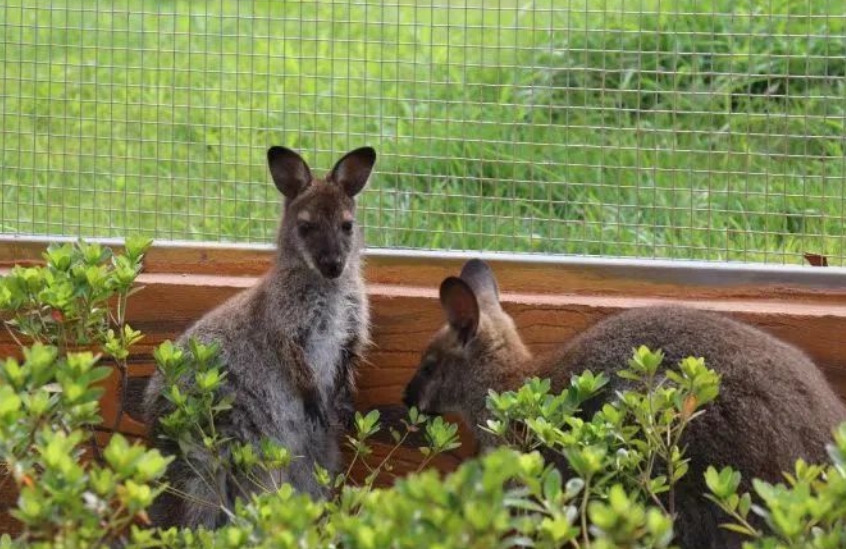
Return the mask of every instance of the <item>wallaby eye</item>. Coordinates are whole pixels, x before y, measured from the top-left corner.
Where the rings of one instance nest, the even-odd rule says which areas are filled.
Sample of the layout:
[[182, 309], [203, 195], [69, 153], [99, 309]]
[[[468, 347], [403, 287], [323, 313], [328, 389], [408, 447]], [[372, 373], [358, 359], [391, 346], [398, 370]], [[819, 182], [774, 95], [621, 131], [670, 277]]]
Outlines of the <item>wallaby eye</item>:
[[345, 221], [341, 223], [341, 228], [343, 232], [348, 234], [352, 232], [353, 225], [352, 221]]
[[301, 237], [304, 237], [311, 233], [314, 227], [313, 223], [303, 221], [298, 224], [298, 231]]

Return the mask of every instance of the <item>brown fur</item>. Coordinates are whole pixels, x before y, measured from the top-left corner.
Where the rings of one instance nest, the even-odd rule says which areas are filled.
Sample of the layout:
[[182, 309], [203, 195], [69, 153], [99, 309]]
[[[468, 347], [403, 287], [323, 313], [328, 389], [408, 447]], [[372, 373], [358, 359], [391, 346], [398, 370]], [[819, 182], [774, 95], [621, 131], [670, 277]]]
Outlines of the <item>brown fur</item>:
[[[752, 476], [776, 483], [799, 457], [811, 462], [826, 462], [825, 444], [830, 440], [833, 428], [846, 419], [846, 409], [812, 361], [796, 348], [750, 326], [716, 314], [675, 306], [634, 309], [606, 318], [549, 355], [536, 360], [524, 346], [509, 315], [499, 306], [497, 284], [490, 269], [479, 260], [470, 260], [459, 278], [445, 279], [440, 295], [449, 323], [439, 330], [425, 351], [418, 371], [406, 389], [405, 402], [431, 413], [459, 412], [474, 429], [484, 448], [496, 442], [478, 426], [486, 422], [485, 398], [489, 388], [500, 391], [517, 389], [529, 376], [549, 377], [556, 392], [566, 388], [572, 375], [588, 370], [605, 373], [612, 379], [601, 395], [585, 405], [582, 413], [589, 418], [605, 401], [630, 383], [614, 374], [626, 366], [634, 348], [643, 345], [665, 352], [664, 367], [674, 367], [687, 356], [704, 357], [707, 365], [722, 376], [720, 397], [691, 425], [683, 440], [691, 469], [676, 487], [677, 541], [685, 549], [740, 547], [738, 536], [717, 527], [729, 518], [701, 496], [707, 491], [702, 477], [708, 465], [734, 467], [744, 475], [743, 489], [748, 490]], [[480, 304], [474, 316], [474, 303]]]
[[[324, 491], [312, 475], [315, 462], [333, 473], [339, 469], [340, 453], [337, 441], [352, 417], [355, 372], [369, 337], [369, 311], [361, 267], [362, 236], [353, 223], [355, 210], [354, 196], [365, 186], [376, 158], [371, 148], [358, 149], [342, 157], [324, 180], [312, 177], [309, 167], [295, 152], [275, 146], [267, 154], [273, 181], [286, 200], [277, 240], [278, 253], [271, 271], [254, 287], [239, 294], [202, 318], [183, 335], [179, 342], [183, 347], [191, 336], [205, 342], [219, 342], [227, 376], [221, 392], [232, 397], [232, 409], [216, 422], [217, 431], [224, 437], [256, 444], [265, 436], [286, 447], [296, 458], [285, 471], [273, 471], [264, 479], [269, 486], [289, 482], [294, 488], [320, 497]], [[192, 468], [183, 458], [174, 462], [168, 470], [168, 481], [195, 499], [187, 500], [167, 493], [158, 498], [150, 514], [156, 525], [221, 526], [228, 518], [220, 507], [233, 508], [235, 498], [252, 492], [250, 481], [229, 473], [208, 479], [194, 471], [214, 456], [194, 455]], [[158, 419], [172, 410], [163, 393], [163, 378], [158, 373], [147, 386], [144, 409], [155, 436], [158, 432]], [[174, 442], [154, 436], [154, 441], [167, 453], [180, 454]], [[196, 500], [210, 501], [213, 505], [197, 504]]]

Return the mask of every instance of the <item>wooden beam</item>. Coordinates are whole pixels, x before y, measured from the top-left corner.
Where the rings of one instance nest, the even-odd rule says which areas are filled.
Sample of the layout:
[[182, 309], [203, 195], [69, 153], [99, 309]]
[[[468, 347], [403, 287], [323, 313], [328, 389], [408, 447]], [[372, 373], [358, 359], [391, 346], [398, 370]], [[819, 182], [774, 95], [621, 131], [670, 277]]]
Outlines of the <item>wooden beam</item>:
[[[488, 261], [496, 272], [501, 288], [520, 293], [596, 295], [681, 298], [814, 300], [846, 303], [846, 268], [832, 268], [684, 261], [589, 258], [527, 254], [406, 251], [367, 249], [364, 275], [371, 284], [436, 287], [444, 277], [458, 273], [464, 261], [471, 257], [479, 257]], [[179, 274], [248, 277], [261, 276], [269, 267], [274, 256], [274, 247], [265, 245], [243, 245], [172, 242], [161, 242], [152, 247], [145, 260], [145, 272], [153, 274]], [[49, 242], [73, 242], [67, 237], [21, 237], [0, 235], [0, 268], [20, 264], [41, 263], [43, 250]], [[118, 250], [122, 248], [120, 240], [98, 239]]]

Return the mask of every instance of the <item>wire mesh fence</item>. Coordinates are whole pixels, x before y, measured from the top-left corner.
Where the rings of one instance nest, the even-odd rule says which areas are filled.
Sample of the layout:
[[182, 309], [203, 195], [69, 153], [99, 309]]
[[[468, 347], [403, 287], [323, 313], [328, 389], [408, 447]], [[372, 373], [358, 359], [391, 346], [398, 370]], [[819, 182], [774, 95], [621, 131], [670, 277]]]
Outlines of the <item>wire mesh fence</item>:
[[846, 264], [846, 142], [846, 8], [840, 0], [637, 0], [519, 2], [515, 0], [380, 0], [369, 3], [237, 0], [193, 1], [137, 0], [5, 0], [0, 8], [1, 114], [0, 141], [0, 233], [99, 236], [145, 234], [162, 239], [268, 243], [275, 230], [280, 202], [265, 167], [265, 148], [278, 143], [300, 150], [315, 170], [324, 171], [345, 150], [368, 143], [380, 152], [378, 171], [360, 204], [369, 246], [798, 263], [805, 252], [825, 254], [833, 266]]

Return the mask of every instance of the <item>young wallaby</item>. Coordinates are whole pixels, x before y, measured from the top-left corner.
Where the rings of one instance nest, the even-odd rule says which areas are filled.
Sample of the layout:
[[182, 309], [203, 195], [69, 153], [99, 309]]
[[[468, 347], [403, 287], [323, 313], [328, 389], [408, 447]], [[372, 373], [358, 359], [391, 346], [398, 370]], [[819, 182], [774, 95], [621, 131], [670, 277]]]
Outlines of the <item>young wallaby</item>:
[[511, 318], [500, 306], [497, 282], [490, 268], [480, 260], [467, 261], [459, 278], [447, 277], [440, 287], [440, 298], [448, 323], [438, 331], [423, 354], [419, 368], [405, 390], [404, 402], [426, 413], [458, 413], [473, 427], [483, 449], [495, 441], [479, 427], [487, 422], [485, 402], [488, 390], [517, 390], [528, 377], [550, 378], [556, 392], [565, 389], [572, 375], [588, 370], [604, 373], [612, 380], [599, 396], [586, 404], [581, 413], [587, 418], [630, 383], [614, 374], [627, 366], [634, 349], [642, 344], [665, 353], [664, 367], [674, 367], [687, 356], [704, 357], [706, 365], [722, 375], [720, 395], [690, 426], [682, 442], [691, 461], [689, 472], [676, 487], [676, 540], [684, 549], [740, 548], [740, 537], [717, 526], [729, 518], [702, 496], [707, 490], [702, 476], [709, 465], [734, 467], [743, 474], [746, 491], [753, 476], [773, 482], [782, 481], [781, 472], [791, 470], [797, 458], [819, 463], [827, 460], [825, 448], [835, 426], [846, 419], [846, 409], [812, 361], [799, 350], [755, 328], [713, 313], [675, 306], [647, 307], [616, 314], [594, 325], [546, 357], [536, 360], [521, 340]]
[[[307, 164], [298, 154], [284, 147], [271, 147], [267, 153], [271, 177], [284, 198], [283, 213], [277, 240], [277, 254], [272, 268], [257, 285], [237, 295], [200, 319], [178, 341], [184, 347], [191, 336], [205, 343], [219, 342], [226, 373], [224, 392], [232, 398], [232, 408], [216, 425], [219, 434], [241, 442], [257, 443], [266, 436], [285, 447], [296, 458], [286, 470], [273, 472], [267, 484], [290, 483], [294, 488], [317, 497], [324, 495], [312, 472], [315, 462], [333, 473], [339, 466], [339, 435], [353, 415], [354, 373], [369, 338], [369, 310], [361, 269], [362, 234], [355, 224], [355, 196], [365, 187], [377, 157], [372, 147], [359, 148], [343, 156], [324, 179], [314, 178]], [[175, 489], [189, 497], [167, 493], [158, 498], [150, 514], [154, 524], [217, 527], [227, 521], [223, 508], [234, 509], [234, 499], [256, 483], [226, 475], [213, 479], [203, 478], [192, 464], [178, 459], [169, 467], [168, 480]], [[163, 377], [156, 373], [145, 390], [145, 415], [152, 429], [151, 438], [165, 453], [176, 454], [177, 446], [158, 437], [158, 420], [172, 409], [162, 395]]]

